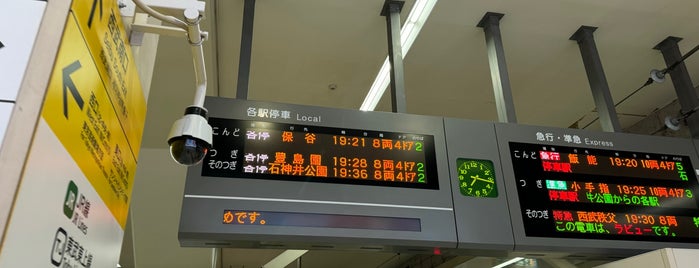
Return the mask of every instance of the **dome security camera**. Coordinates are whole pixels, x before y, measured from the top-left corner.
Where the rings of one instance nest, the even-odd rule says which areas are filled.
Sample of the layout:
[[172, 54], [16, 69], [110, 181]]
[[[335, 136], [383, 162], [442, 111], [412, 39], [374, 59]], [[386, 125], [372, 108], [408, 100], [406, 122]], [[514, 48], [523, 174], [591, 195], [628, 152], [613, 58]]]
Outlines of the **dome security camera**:
[[212, 128], [207, 121], [207, 111], [204, 107], [190, 106], [185, 109], [185, 115], [174, 123], [170, 131], [168, 138], [168, 142], [171, 156], [177, 163], [188, 166], [199, 164], [203, 160], [207, 153], [212, 147]]

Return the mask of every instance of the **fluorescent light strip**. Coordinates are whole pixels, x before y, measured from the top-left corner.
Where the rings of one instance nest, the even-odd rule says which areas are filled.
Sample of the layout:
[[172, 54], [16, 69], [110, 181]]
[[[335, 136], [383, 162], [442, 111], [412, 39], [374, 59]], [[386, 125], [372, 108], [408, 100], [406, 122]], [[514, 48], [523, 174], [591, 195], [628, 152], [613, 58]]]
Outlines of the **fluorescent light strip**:
[[288, 249], [290, 250], [286, 250], [262, 266], [262, 268], [281, 268], [286, 267], [304, 254], [308, 252], [308, 250], [294, 250]]
[[502, 268], [517, 262], [522, 260], [525, 258], [521, 257], [518, 257], [511, 259], [498, 265], [491, 267], [494, 268]]
[[[401, 31], [401, 44], [403, 57], [405, 58], [408, 52], [418, 35], [422, 27], [429, 16], [434, 6], [438, 0], [417, 0], [413, 6]], [[390, 64], [387, 56], [378, 74], [362, 104], [359, 110], [370, 111], [374, 110], [389, 84], [390, 82]]]

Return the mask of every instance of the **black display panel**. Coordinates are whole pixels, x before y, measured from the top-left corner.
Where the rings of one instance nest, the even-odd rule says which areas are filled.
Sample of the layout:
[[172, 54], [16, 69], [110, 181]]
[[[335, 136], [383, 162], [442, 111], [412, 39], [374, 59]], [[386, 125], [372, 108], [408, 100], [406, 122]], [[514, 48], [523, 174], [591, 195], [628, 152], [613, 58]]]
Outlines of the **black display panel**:
[[433, 136], [420, 134], [300, 125], [217, 118], [210, 118], [209, 123], [214, 128], [213, 148], [203, 161], [201, 176], [319, 182], [385, 186], [430, 189], [439, 189]]
[[691, 162], [687, 156], [557, 146], [510, 142], [509, 147], [512, 160], [525, 233], [530, 237], [584, 238], [593, 239], [680, 242], [699, 242], [699, 204], [696, 197], [699, 187]]
[[404, 231], [421, 232], [420, 218], [414, 218], [390, 217], [372, 216], [311, 213], [268, 211], [242, 210], [224, 210], [223, 215], [223, 224], [242, 225], [256, 225], [309, 227], [332, 228], [363, 229]]

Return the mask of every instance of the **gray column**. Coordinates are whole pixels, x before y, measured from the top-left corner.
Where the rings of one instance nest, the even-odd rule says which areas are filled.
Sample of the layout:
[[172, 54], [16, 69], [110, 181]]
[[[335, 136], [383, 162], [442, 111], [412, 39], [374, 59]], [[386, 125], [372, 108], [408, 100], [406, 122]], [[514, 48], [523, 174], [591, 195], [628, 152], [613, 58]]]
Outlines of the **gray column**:
[[[684, 114], [689, 112], [699, 106], [699, 100], [688, 72], [686, 66], [682, 60], [682, 56], [677, 43], [682, 40], [681, 38], [669, 36], [653, 48], [659, 50], [660, 50], [667, 65], [670, 66], [679, 62], [674, 68], [668, 70], [678, 98], [681, 108], [681, 112]], [[686, 119], [692, 138], [699, 138], [699, 116], [695, 113], [691, 113]]]
[[244, 6], [240, 52], [238, 73], [237, 80], [237, 85], [236, 98], [245, 100], [248, 96], [249, 86], [249, 80], [251, 57], [251, 52], [252, 46], [255, 5], [256, 0], [244, 0]]
[[596, 107], [601, 125], [603, 131], [610, 132], [621, 132], [621, 128], [614, 104], [598, 52], [594, 39], [593, 34], [597, 27], [585, 26], [581, 26], [570, 38], [578, 43]]
[[402, 46], [400, 40], [400, 32], [401, 28], [400, 17], [400, 13], [404, 3], [403, 1], [386, 0], [383, 8], [381, 12], [381, 15], [386, 17], [387, 25], [388, 48], [389, 60], [391, 66], [390, 77], [391, 81], [390, 85], [391, 89], [392, 107], [392, 111], [396, 113], [406, 113], [406, 97], [404, 79], [403, 57]]
[[483, 28], [485, 34], [487, 50], [496, 105], [499, 121], [509, 123], [516, 123], [517, 121], [507, 67], [505, 59], [504, 49], [499, 26], [499, 21], [505, 15], [500, 13], [487, 12], [480, 21], [477, 26]]

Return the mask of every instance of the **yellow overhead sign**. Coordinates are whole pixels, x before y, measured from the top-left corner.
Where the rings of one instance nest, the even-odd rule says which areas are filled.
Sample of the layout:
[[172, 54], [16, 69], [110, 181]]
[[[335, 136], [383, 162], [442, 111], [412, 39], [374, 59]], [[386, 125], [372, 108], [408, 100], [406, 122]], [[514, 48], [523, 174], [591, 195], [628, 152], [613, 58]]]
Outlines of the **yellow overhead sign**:
[[[129, 144], [123, 124], [133, 119], [119, 120], [119, 106], [109, 94], [109, 80], [98, 72], [102, 63], [94, 61], [94, 55], [88, 47], [85, 37], [81, 33], [75, 13], [71, 12], [67, 21], [53, 72], [51, 76], [42, 112], [43, 118], [90, 182], [103, 201], [123, 228], [127, 218], [131, 191], [136, 168], [136, 154], [131, 151], [131, 146], [140, 146], [141, 124], [138, 129], [131, 129], [132, 133], [138, 133], [140, 142]], [[142, 106], [133, 110], [145, 110]]]
[[138, 158], [146, 112], [146, 103], [126, 33], [122, 25], [119, 11], [116, 0], [94, 0], [90, 1], [74, 0], [71, 8], [101, 76], [104, 81], [107, 92], [126, 135], [135, 158]]

